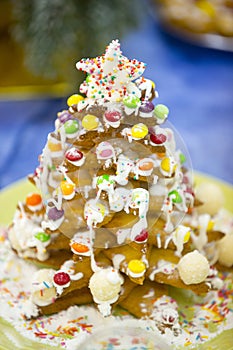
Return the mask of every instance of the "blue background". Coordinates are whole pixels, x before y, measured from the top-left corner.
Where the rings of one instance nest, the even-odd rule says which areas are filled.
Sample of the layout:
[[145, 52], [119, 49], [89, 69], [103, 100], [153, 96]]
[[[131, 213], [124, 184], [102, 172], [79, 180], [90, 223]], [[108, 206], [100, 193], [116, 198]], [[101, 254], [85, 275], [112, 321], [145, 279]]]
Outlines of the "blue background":
[[[121, 42], [121, 47], [124, 55], [130, 58], [136, 58], [148, 64], [144, 76], [155, 81], [159, 93], [159, 97], [156, 102], [166, 104], [170, 110], [169, 120], [182, 136], [190, 155], [194, 169], [219, 178], [233, 184], [233, 53], [225, 52], [194, 46], [171, 37], [163, 32], [152, 16], [148, 14], [137, 30], [127, 34]], [[0, 101], [0, 134], [1, 146], [0, 169], [0, 188], [4, 187], [34, 171], [38, 163], [38, 156], [41, 152], [49, 132], [53, 130], [57, 112], [66, 108], [66, 97], [60, 98], [42, 98], [37, 99]]]

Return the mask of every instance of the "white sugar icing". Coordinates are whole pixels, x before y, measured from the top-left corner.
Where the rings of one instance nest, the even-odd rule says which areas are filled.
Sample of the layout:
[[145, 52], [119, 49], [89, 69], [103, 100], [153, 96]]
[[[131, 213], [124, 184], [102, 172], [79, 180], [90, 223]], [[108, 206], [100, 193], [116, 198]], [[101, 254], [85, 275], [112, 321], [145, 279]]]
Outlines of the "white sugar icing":
[[123, 278], [118, 271], [111, 267], [105, 269], [101, 269], [93, 274], [89, 282], [89, 287], [93, 296], [94, 301], [98, 304], [98, 307], [103, 316], [109, 316], [111, 311], [111, 304], [115, 302], [119, 298], [119, 294], [121, 289], [121, 285], [123, 284]]
[[17, 251], [18, 255], [25, 258], [36, 258], [41, 261], [45, 261], [48, 257], [48, 253], [45, 248], [50, 243], [50, 239], [45, 242], [42, 242], [34, 237], [38, 232], [42, 232], [43, 228], [41, 227], [39, 222], [33, 222], [32, 218], [27, 216], [25, 212], [21, 203], [19, 203], [20, 210], [16, 210], [13, 221], [13, 225], [9, 229], [9, 239], [13, 248]]
[[[151, 319], [141, 320], [136, 320], [130, 315], [120, 317], [112, 316], [105, 318], [96, 310], [92, 307], [80, 306], [73, 306], [68, 309], [50, 317], [44, 316], [40, 316], [40, 323], [36, 320], [26, 320], [22, 317], [22, 313], [29, 317], [33, 316], [38, 317], [38, 308], [30, 300], [30, 296], [31, 276], [38, 270], [35, 266], [20, 259], [9, 249], [9, 243], [6, 239], [0, 246], [0, 267], [1, 273], [0, 296], [1, 305], [0, 312], [0, 316], [9, 322], [14, 328], [12, 332], [16, 331], [23, 336], [19, 341], [23, 348], [25, 338], [37, 342], [41, 347], [44, 344], [55, 346], [61, 346], [61, 348], [72, 350], [89, 341], [90, 335], [102, 325], [103, 329], [114, 326], [121, 330], [124, 326], [140, 328], [145, 332], [150, 330], [153, 337], [160, 339], [168, 345], [185, 346], [189, 341], [194, 347], [204, 342], [198, 337], [198, 334], [207, 338], [202, 339], [210, 339], [216, 337], [216, 332], [209, 331], [206, 323], [208, 319], [208, 324], [218, 315], [213, 313], [212, 306], [217, 304], [224, 316], [224, 323], [220, 322], [218, 332], [232, 328], [233, 320], [233, 313], [226, 308], [228, 302], [232, 302], [230, 298], [223, 300], [218, 295], [217, 291], [210, 292], [202, 302], [198, 301], [195, 306], [193, 311], [192, 324], [182, 324], [181, 331], [178, 335], [174, 335], [173, 331], [168, 330], [162, 335], [155, 325], [161, 323], [156, 320]], [[159, 298], [159, 300], [154, 307], [156, 318], [156, 312], [169, 308], [176, 310], [177, 304], [169, 297]], [[67, 328], [72, 327], [77, 330], [74, 335], [67, 338], [61, 338], [65, 334], [61, 332]], [[78, 323], [79, 319], [87, 325], [90, 325], [89, 332]], [[10, 327], [1, 323], [1, 331], [7, 333]], [[38, 337], [39, 332], [45, 336]], [[223, 287], [226, 288], [226, 280]], [[228, 283], [232, 283], [230, 279]], [[164, 315], [168, 315], [166, 311]], [[54, 334], [53, 338], [50, 334]]]

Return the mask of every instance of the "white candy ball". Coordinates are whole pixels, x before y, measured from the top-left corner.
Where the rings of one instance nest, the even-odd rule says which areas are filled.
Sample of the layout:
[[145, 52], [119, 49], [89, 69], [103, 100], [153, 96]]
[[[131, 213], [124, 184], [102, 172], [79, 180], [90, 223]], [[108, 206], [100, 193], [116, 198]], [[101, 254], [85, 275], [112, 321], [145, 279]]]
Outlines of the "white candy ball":
[[209, 273], [210, 269], [208, 261], [205, 257], [196, 250], [195, 251], [188, 253], [181, 258], [177, 266], [180, 277], [184, 283], [188, 285], [191, 284], [197, 284], [202, 282], [205, 280]]
[[108, 268], [106, 269], [102, 269], [94, 273], [91, 277], [89, 283], [89, 287], [95, 301], [98, 302], [110, 301], [118, 297], [118, 293], [119, 294], [121, 289], [121, 285], [123, 282], [123, 280], [118, 271], [112, 268]]
[[226, 234], [218, 243], [218, 252], [219, 256], [218, 260], [220, 264], [225, 266], [230, 267], [233, 265], [233, 234]]
[[203, 202], [203, 205], [198, 206], [197, 209], [198, 213], [201, 214], [208, 213], [206, 214], [214, 215], [223, 207], [224, 201], [224, 196], [222, 190], [216, 185], [217, 184], [204, 182], [197, 186], [195, 192], [196, 198], [202, 202]]
[[32, 283], [32, 292], [31, 296], [32, 302], [39, 306], [45, 306], [51, 304], [56, 297], [56, 290], [54, 286], [53, 285], [53, 276], [56, 271], [52, 269], [39, 269], [35, 274]]

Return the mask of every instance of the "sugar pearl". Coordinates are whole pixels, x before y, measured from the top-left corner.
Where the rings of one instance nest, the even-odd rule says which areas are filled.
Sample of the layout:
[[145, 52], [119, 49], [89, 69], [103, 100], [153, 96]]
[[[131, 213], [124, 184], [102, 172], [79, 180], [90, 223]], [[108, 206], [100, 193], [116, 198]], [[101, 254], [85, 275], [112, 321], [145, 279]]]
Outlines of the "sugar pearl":
[[89, 287], [94, 298], [96, 300], [100, 302], [106, 301], [110, 301], [113, 299], [117, 297], [120, 292], [121, 289], [122, 279], [120, 275], [117, 271], [112, 268], [108, 268], [106, 269], [102, 269], [94, 273], [90, 279], [89, 283]]
[[208, 213], [206, 214], [214, 215], [223, 207], [224, 201], [224, 196], [220, 188], [216, 184], [212, 183], [202, 183], [196, 187], [196, 191], [195, 192], [196, 198], [202, 202], [203, 202], [203, 205], [197, 207], [197, 210], [199, 214]]
[[233, 253], [232, 255], [233, 249], [233, 234], [226, 234], [218, 243], [218, 252], [219, 256], [218, 260], [220, 264], [225, 266], [230, 267], [233, 265]]
[[177, 266], [180, 277], [184, 283], [188, 285], [191, 284], [196, 284], [200, 283], [204, 281], [208, 275], [210, 269], [208, 261], [205, 257], [196, 250], [195, 251], [188, 253], [181, 258]]

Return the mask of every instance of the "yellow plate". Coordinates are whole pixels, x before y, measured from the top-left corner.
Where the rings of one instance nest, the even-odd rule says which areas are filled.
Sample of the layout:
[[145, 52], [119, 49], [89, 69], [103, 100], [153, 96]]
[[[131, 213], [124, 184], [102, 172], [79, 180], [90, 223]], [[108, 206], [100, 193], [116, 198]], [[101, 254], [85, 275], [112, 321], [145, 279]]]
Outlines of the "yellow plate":
[[[30, 192], [35, 191], [35, 187], [26, 180], [28, 179], [23, 179], [7, 187], [0, 192], [0, 225], [5, 226], [11, 223], [14, 213], [18, 201], [24, 200], [26, 195]], [[20, 334], [6, 321], [0, 318], [0, 327], [1, 331], [0, 338], [0, 350], [13, 350], [20, 349], [29, 350], [33, 349], [40, 350], [42, 345], [25, 338]], [[225, 197], [225, 208], [233, 212], [233, 186], [217, 179], [200, 173], [195, 172], [195, 182], [198, 184], [204, 182], [212, 182], [218, 185], [222, 190]], [[195, 349], [204, 350], [212, 350], [216, 349], [233, 350], [232, 340], [233, 338], [233, 329], [225, 331], [220, 335], [213, 339], [203, 344], [199, 345]], [[55, 348], [48, 345], [43, 344], [43, 349], [55, 349]], [[20, 343], [19, 347], [15, 346]], [[56, 349], [61, 349], [59, 346]], [[13, 342], [9, 340], [11, 338]], [[183, 348], [187, 350], [187, 347]]]

